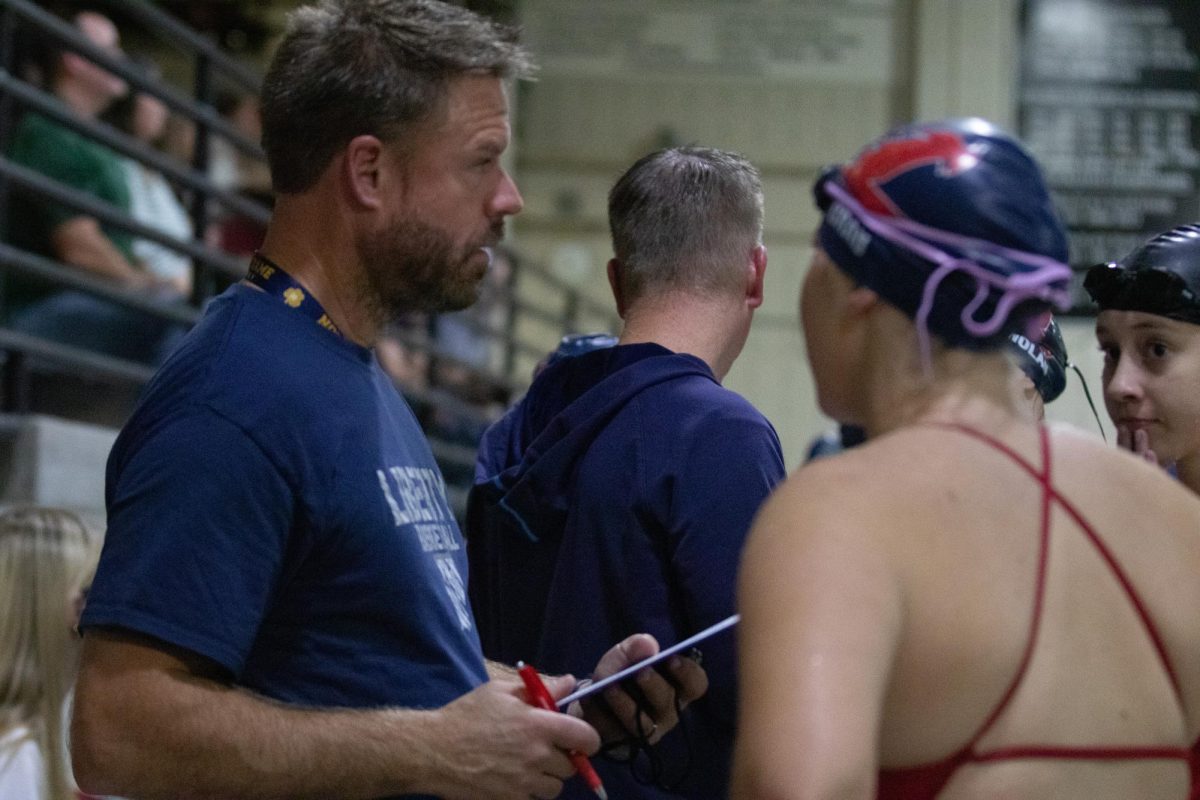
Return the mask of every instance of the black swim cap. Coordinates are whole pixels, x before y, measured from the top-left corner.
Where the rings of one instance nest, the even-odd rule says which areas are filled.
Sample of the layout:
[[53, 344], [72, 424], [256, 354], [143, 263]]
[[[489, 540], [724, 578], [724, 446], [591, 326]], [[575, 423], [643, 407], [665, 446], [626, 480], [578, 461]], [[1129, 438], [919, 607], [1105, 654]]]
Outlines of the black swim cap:
[[1083, 286], [1102, 310], [1122, 310], [1143, 312], [1200, 325], [1200, 222], [1180, 226], [1156, 236], [1134, 250], [1122, 260], [1094, 266], [1087, 273]]
[[1059, 397], [1065, 389], [1068, 358], [1065, 342], [1056, 321], [1051, 318], [1040, 337], [1028, 337], [1016, 332], [1009, 334], [1009, 350], [1024, 374], [1031, 380], [1044, 403], [1048, 404]]

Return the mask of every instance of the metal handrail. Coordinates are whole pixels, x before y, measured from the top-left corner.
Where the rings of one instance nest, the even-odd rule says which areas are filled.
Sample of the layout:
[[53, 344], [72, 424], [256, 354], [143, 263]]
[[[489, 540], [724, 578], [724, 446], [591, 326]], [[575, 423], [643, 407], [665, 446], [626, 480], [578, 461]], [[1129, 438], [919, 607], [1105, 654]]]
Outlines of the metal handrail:
[[[481, 334], [494, 341], [502, 341], [510, 338], [504, 329], [481, 320], [472, 314], [454, 317], [477, 333]], [[515, 337], [511, 337], [513, 346], [525, 354], [540, 357], [546, 354], [544, 346], [533, 344], [525, 340]], [[517, 300], [517, 305], [524, 309], [524, 304]], [[507, 303], [511, 307], [513, 303]]]
[[219, 271], [232, 278], [239, 278], [245, 273], [245, 265], [239, 260], [208, 248], [191, 240], [181, 240], [146, 225], [91, 195], [51, 179], [40, 173], [22, 166], [4, 157], [0, 157], [0, 175], [17, 185], [34, 191], [40, 195], [79, 211], [102, 222], [129, 232], [135, 235], [164, 245], [193, 259], [197, 264]]
[[126, 290], [105, 279], [96, 277], [77, 268], [73, 268], [4, 243], [0, 243], [0, 265], [39, 281], [82, 291], [114, 302], [123, 306], [189, 325], [197, 321], [201, 313], [191, 306], [165, 302]]
[[258, 93], [261, 85], [261, 76], [254, 70], [230, 57], [211, 39], [198, 33], [169, 14], [142, 0], [110, 0], [114, 5], [130, 15], [147, 28], [164, 32], [171, 41], [207, 58], [219, 70], [249, 92]]
[[237, 212], [262, 225], [269, 221], [271, 213], [269, 207], [217, 186], [202, 173], [180, 165], [179, 161], [104, 123], [80, 117], [59, 101], [55, 96], [41, 91], [0, 69], [0, 90], [19, 100], [21, 104], [76, 130], [116, 151], [151, 167], [190, 189], [218, 201], [222, 206]]
[[510, 379], [499, 373], [460, 358], [439, 345], [428, 335], [403, 332], [395, 332], [389, 335], [397, 341], [406, 346], [423, 352], [438, 362], [457, 366], [486, 381], [490, 384], [510, 392], [514, 391], [516, 387]]
[[123, 59], [118, 58], [96, 46], [74, 26], [25, 0], [0, 0], [0, 7], [7, 6], [18, 14], [72, 49], [77, 51], [99, 66], [123, 79], [137, 90], [156, 97], [170, 108], [204, 125], [208, 130], [218, 133], [238, 149], [257, 159], [266, 159], [261, 147], [244, 136], [209, 105], [195, 102], [184, 95], [138, 70]]
[[0, 327], [0, 352], [18, 351], [35, 357], [44, 358], [72, 368], [98, 372], [138, 384], [144, 384], [153, 376], [155, 369], [146, 365], [43, 339]]
[[619, 320], [613, 308], [606, 306], [583, 294], [575, 287], [556, 275], [543, 265], [532, 261], [523, 261], [519, 274], [531, 273], [540, 280], [567, 296], [572, 295], [578, 298], [579, 307], [589, 312], [610, 321], [615, 325], [619, 325]]
[[513, 297], [512, 304], [514, 310], [519, 311], [538, 321], [554, 326], [559, 326], [563, 325], [565, 321], [563, 316], [533, 304], [528, 301], [518, 297]]
[[445, 389], [437, 387], [422, 387], [408, 386], [398, 382], [397, 387], [401, 390], [404, 396], [417, 405], [444, 409], [463, 419], [471, 420], [483, 424], [488, 424], [493, 420], [484, 409], [457, 396]]
[[[259, 224], [269, 223], [270, 211], [265, 205], [213, 184], [206, 176], [204, 151], [209, 130], [259, 161], [266, 160], [261, 148], [242, 135], [210, 106], [212, 72], [220, 73], [251, 92], [259, 91], [262, 81], [255, 72], [222, 52], [215, 42], [195, 32], [145, 0], [109, 0], [108, 5], [161, 34], [166, 43], [195, 55], [197, 80], [194, 99], [94, 45], [77, 28], [27, 0], [0, 0], [2, 17], [36, 29], [125, 80], [138, 91], [155, 97], [197, 124], [196, 163], [190, 168], [99, 121], [80, 119], [53, 97], [0, 67], [0, 105], [15, 103], [33, 110], [159, 172], [179, 186], [194, 192], [193, 218], [202, 228], [209, 199]], [[564, 333], [573, 331], [581, 315], [606, 322], [612, 329], [620, 325], [613, 309], [590, 298], [537, 262], [525, 261], [513, 276], [513, 296], [508, 302], [509, 318], [499, 326], [471, 316], [463, 319], [471, 329], [506, 348], [505, 364], [494, 373], [452, 356], [428, 336], [411, 343], [440, 362], [462, 365], [496, 387], [515, 392], [525, 381], [513, 374], [516, 353], [544, 356], [543, 348], [517, 336], [517, 319], [535, 319]], [[196, 265], [196, 298], [211, 295], [214, 274], [236, 279], [244, 272], [243, 262], [191, 240], [182, 241], [138, 222], [124, 212], [87, 194], [0, 157], [0, 212], [7, 185], [49, 198], [104, 223], [189, 256]], [[76, 269], [6, 246], [0, 246], [0, 262], [27, 276], [86, 291], [137, 308], [191, 322], [196, 312], [155, 308], [155, 304]], [[552, 303], [537, 305], [515, 295], [518, 281], [537, 280], [561, 296], [562, 306], [554, 308]], [[445, 400], [436, 392], [425, 396], [434, 403]]]

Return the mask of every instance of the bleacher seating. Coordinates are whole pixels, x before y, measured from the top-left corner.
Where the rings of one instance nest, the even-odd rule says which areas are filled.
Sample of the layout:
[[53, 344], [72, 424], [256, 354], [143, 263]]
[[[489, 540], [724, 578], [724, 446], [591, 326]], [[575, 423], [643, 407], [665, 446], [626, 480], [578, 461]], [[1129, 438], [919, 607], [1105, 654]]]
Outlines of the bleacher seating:
[[[164, 48], [187, 55], [194, 73], [190, 91], [144, 73], [92, 44], [76, 27], [30, 0], [0, 0], [0, 220], [9, 205], [31, 195], [46, 197], [112, 227], [161, 244], [192, 259], [196, 277], [192, 297], [186, 306], [152, 300], [44, 256], [14, 247], [9, 236], [0, 237], [0, 406], [3, 431], [58, 430], [40, 414], [98, 426], [90, 442], [107, 440], [130, 412], [138, 391], [153, 372], [150, 366], [17, 333], [5, 326], [5, 285], [14, 278], [77, 290], [186, 326], [198, 319], [203, 303], [241, 276], [246, 263], [205, 243], [204, 239], [179, 240], [142, 225], [120, 210], [11, 161], [5, 156], [16, 119], [31, 109], [163, 174], [186, 201], [195, 231], [204, 231], [213, 215], [228, 212], [261, 226], [269, 219], [270, 209], [252, 193], [222, 188], [209, 178], [208, 161], [213, 141], [221, 140], [252, 160], [265, 161], [261, 149], [216, 112], [214, 99], [220, 86], [256, 95], [261, 77], [203, 36], [145, 0], [106, 0], [89, 5], [127, 26], [134, 25]], [[404, 346], [428, 358], [430, 380], [399, 385], [425, 426], [459, 509], [469, 481], [476, 437], [497, 409], [436, 381], [437, 365], [456, 365], [487, 387], [489, 396], [502, 403], [515, 398], [529, 380], [527, 364], [551, 349], [559, 336], [573, 332], [579, 311], [586, 307], [588, 319], [617, 323], [611, 310], [596, 307], [538, 265], [523, 259], [508, 288], [502, 325], [475, 318], [464, 320], [476, 333], [494, 343], [492, 364], [465, 362], [438, 343], [433, 321], [399, 335]], [[189, 164], [150, 147], [103, 122], [77, 118], [21, 71], [20, 50], [31, 41], [46, 41], [78, 53], [126, 81], [132, 90], [156, 96], [174, 113], [196, 127], [195, 147]], [[42, 448], [27, 445], [6, 450], [8, 459], [64, 459], [63, 465], [9, 463], [0, 474], [0, 500], [40, 500], [23, 476], [57, 474], [54, 469], [74, 470], [79, 481], [66, 480], [63, 486], [82, 485], [103, 472], [102, 447]], [[560, 302], [536, 305], [523, 301], [522, 284], [528, 281], [550, 282]], [[537, 319], [549, 333], [534, 341], [518, 337], [521, 318]], [[80, 508], [98, 501], [93, 492], [75, 502], [62, 503]]]

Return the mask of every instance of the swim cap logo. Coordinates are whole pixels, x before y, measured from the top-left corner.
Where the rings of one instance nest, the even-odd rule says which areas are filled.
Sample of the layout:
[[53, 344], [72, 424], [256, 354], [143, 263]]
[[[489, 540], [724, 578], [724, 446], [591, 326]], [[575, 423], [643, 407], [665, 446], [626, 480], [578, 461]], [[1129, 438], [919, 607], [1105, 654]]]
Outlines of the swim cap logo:
[[1050, 369], [1041, 346], [1022, 335], [1017, 333], [1012, 333], [1009, 338], [1012, 343], [1029, 355], [1032, 360], [1036, 363], [1044, 374], [1048, 374]]
[[904, 138], [886, 139], [860, 154], [856, 161], [843, 170], [843, 176], [854, 197], [869, 211], [882, 215], [903, 217], [908, 216], [894, 204], [883, 189], [887, 183], [900, 176], [915, 170], [931, 166], [938, 177], [953, 177], [974, 166], [978, 160], [961, 135], [949, 131], [935, 130]]
[[871, 241], [871, 235], [843, 204], [838, 203], [831, 206], [826, 215], [825, 219], [844, 241], [856, 257], [861, 257], [866, 253]]

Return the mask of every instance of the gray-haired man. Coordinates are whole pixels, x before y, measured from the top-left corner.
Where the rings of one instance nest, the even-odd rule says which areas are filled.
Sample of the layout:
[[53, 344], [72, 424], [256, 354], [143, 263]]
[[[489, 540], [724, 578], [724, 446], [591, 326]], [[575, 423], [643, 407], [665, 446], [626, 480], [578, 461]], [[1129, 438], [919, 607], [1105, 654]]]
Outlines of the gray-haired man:
[[[555, 359], [535, 381], [522, 403], [484, 435], [469, 505], [468, 528], [474, 602], [486, 656], [503, 659], [531, 652], [551, 670], [585, 669], [614, 640], [645, 629], [664, 642], [675, 643], [731, 615], [739, 553], [757, 508], [785, 473], [779, 441], [771, 425], [749, 402], [720, 384], [745, 344], [754, 312], [762, 303], [766, 256], [762, 241], [763, 198], [758, 172], [741, 155], [689, 146], [656, 152], [638, 161], [617, 181], [608, 198], [614, 257], [608, 265], [609, 281], [624, 325], [617, 346]], [[674, 733], [645, 730], [649, 751], [636, 756], [632, 769], [600, 761], [597, 767], [616, 795], [627, 798], [725, 797], [734, 729], [735, 660], [732, 635], [724, 634], [701, 645], [712, 688]]]

